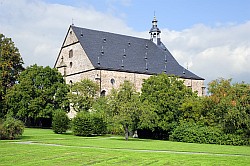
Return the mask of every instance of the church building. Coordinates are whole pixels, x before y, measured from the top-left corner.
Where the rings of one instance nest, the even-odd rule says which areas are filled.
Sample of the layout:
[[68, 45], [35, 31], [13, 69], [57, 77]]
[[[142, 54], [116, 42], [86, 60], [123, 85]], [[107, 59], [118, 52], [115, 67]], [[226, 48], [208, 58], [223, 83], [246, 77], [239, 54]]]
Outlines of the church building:
[[160, 36], [161, 32], [157, 25], [157, 21], [155, 17], [152, 22], [152, 27], [149, 32], [149, 39], [147, 39], [106, 32], [77, 27], [73, 25], [70, 26], [54, 66], [56, 68], [61, 72], [65, 79], [68, 85], [86, 78], [98, 83], [100, 90], [100, 95], [106, 95], [110, 92], [112, 88], [118, 88], [126, 79], [133, 83], [137, 91], [140, 91], [144, 79], [146, 79], [153, 75], [164, 73], [177, 76], [182, 80], [184, 80], [184, 84], [189, 87], [194, 91], [197, 91], [199, 96], [204, 96], [204, 79], [186, 69], [177, 62], [173, 56], [161, 41]]

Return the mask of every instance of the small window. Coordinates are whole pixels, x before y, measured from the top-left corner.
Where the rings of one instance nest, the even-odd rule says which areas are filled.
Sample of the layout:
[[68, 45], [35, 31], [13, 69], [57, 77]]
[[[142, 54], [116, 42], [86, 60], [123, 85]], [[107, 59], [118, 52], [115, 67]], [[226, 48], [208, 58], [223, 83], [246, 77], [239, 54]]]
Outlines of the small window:
[[70, 68], [72, 68], [73, 63], [71, 61], [70, 64]]
[[72, 58], [73, 56], [73, 52], [72, 48], [69, 52], [69, 58]]
[[100, 94], [101, 97], [104, 97], [106, 95], [106, 91], [104, 90], [102, 90]]
[[112, 77], [111, 82], [111, 84], [114, 85], [115, 83], [115, 81]]

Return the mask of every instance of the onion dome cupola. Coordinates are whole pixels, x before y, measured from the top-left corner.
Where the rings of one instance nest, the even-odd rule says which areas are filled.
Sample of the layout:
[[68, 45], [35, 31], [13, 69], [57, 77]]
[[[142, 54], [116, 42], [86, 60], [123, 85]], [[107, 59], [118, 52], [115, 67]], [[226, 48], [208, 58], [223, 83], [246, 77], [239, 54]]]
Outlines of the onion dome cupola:
[[154, 17], [154, 18], [152, 22], [152, 27], [149, 32], [150, 34], [150, 40], [154, 42], [156, 45], [160, 45], [161, 43], [160, 39], [160, 35], [161, 31], [160, 30], [157, 26], [157, 22], [158, 22], [155, 16]]

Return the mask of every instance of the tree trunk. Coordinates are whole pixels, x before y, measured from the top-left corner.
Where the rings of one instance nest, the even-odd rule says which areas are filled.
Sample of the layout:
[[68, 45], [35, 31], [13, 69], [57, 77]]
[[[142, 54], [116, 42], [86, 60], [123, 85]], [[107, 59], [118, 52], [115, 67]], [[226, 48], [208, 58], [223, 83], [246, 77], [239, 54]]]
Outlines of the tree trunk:
[[125, 125], [124, 130], [125, 128], [125, 140], [127, 141], [129, 136], [128, 125]]

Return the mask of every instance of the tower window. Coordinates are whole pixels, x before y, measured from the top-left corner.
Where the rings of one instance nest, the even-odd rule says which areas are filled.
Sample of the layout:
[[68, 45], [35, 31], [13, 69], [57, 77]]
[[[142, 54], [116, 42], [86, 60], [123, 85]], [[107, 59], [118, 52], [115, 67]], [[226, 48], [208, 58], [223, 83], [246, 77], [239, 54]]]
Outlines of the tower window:
[[73, 52], [72, 48], [69, 52], [69, 58], [72, 58], [73, 56]]
[[73, 63], [71, 61], [70, 64], [70, 68], [72, 68]]

